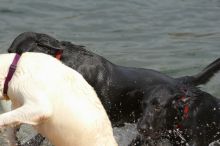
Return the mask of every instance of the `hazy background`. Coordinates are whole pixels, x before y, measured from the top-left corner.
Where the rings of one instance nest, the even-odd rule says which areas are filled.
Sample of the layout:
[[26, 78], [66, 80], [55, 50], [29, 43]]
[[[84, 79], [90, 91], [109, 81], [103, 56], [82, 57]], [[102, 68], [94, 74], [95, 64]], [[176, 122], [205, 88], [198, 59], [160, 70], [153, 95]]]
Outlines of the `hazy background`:
[[[17, 35], [25, 31], [34, 31], [49, 34], [60, 40], [72, 41], [77, 44], [85, 45], [88, 49], [103, 56], [112, 62], [121, 65], [155, 69], [172, 76], [177, 77], [183, 75], [189, 75], [197, 73], [208, 64], [220, 56], [220, 0], [61, 0], [0, 0], [0, 53], [4, 53]], [[216, 96], [220, 98], [220, 73], [207, 84], [201, 88]], [[126, 141], [130, 138], [132, 130], [129, 128], [115, 129], [115, 134], [121, 146], [126, 145]], [[126, 132], [130, 134], [125, 136]]]

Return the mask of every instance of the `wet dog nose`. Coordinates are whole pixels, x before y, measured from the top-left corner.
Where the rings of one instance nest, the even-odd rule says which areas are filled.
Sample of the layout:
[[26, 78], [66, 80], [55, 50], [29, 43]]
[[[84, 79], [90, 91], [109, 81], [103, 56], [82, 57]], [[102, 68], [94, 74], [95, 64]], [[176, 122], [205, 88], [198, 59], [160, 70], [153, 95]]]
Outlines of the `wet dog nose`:
[[137, 128], [139, 132], [144, 133], [145, 133], [150, 130], [152, 130], [152, 129], [149, 123], [145, 122], [138, 124]]
[[138, 128], [139, 129], [142, 131], [142, 130], [146, 130], [147, 129], [147, 125], [149, 124], [143, 123], [145, 124], [140, 124]]

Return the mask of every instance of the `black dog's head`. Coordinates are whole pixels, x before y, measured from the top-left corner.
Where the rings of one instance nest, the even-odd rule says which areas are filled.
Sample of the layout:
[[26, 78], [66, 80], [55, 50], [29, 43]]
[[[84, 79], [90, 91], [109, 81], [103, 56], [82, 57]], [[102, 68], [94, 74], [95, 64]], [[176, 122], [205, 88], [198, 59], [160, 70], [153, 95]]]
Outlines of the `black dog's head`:
[[48, 35], [39, 33], [31, 32], [24, 32], [16, 37], [14, 41], [12, 43], [8, 50], [9, 53], [16, 53], [21, 54], [24, 52], [40, 52], [52, 55], [54, 56], [58, 50], [62, 50], [62, 48], [59, 41], [52, 37]]
[[151, 88], [147, 94], [147, 98], [144, 98], [142, 102], [143, 115], [139, 121], [137, 127], [139, 132], [145, 136], [146, 137], [151, 137], [152, 139], [156, 139], [161, 138], [161, 137], [166, 129], [171, 129], [173, 125], [171, 124], [173, 123], [172, 119], [174, 118], [175, 114], [175, 109], [170, 108], [170, 109], [167, 108], [169, 103], [167, 102], [170, 100], [175, 98], [175, 96], [178, 96], [173, 88], [170, 87], [165, 85], [159, 85]]
[[184, 86], [180, 86], [158, 85], [159, 86], [152, 87], [147, 94], [147, 98], [143, 100], [142, 105], [143, 111], [143, 115], [139, 121], [137, 127], [139, 132], [143, 138], [157, 140], [165, 138], [170, 140], [173, 145], [179, 145], [182, 143], [196, 143], [196, 145], [205, 145], [215, 140], [220, 138], [220, 104], [218, 99], [207, 93], [202, 91], [195, 87]]

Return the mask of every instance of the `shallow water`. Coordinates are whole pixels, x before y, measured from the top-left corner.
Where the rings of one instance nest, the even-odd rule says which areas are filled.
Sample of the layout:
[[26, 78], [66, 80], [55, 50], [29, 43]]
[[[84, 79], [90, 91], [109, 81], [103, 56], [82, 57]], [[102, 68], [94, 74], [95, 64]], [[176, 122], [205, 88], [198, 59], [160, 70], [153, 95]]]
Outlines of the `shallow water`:
[[[0, 49], [1, 53], [5, 52], [14, 38], [20, 33], [27, 31], [35, 31], [49, 34], [61, 40], [68, 40], [76, 43], [85, 45], [89, 49], [105, 57], [114, 63], [127, 66], [131, 66], [155, 69], [172, 76], [190, 75], [198, 72], [209, 63], [220, 56], [220, 1], [218, 0], [162, 0], [100, 0], [62, 0], [39, 0], [35, 1], [25, 0], [0, 0]], [[125, 127], [120, 129], [116, 128], [114, 130], [115, 134], [120, 146], [125, 146], [135, 133], [134, 126], [129, 124]], [[207, 84], [201, 88], [216, 96], [220, 98], [220, 74], [218, 74]]]

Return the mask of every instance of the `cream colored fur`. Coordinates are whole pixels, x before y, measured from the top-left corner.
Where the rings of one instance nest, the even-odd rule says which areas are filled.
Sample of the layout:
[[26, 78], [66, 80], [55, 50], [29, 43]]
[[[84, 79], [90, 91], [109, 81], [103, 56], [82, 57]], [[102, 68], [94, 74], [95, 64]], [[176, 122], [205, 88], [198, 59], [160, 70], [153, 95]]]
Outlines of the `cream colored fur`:
[[[0, 115], [0, 127], [2, 128], [10, 125], [18, 125], [24, 123], [33, 125], [41, 134], [45, 136], [56, 146], [116, 146], [117, 144], [114, 138], [110, 122], [104, 109], [94, 90], [84, 79], [79, 73], [68, 67], [52, 57], [45, 54], [37, 53], [24, 53], [21, 57], [18, 63], [17, 68], [9, 85], [8, 94], [12, 103], [13, 110], [9, 112]], [[2, 95], [4, 82], [10, 65], [15, 55], [16, 54], [4, 54], [0, 56], [0, 98], [3, 99]]]

